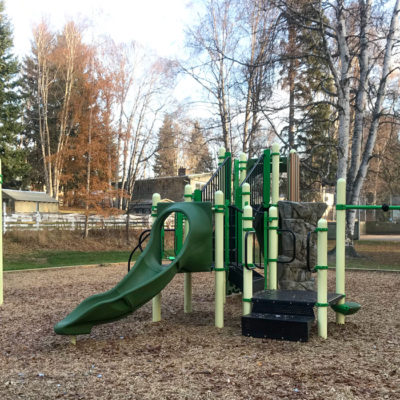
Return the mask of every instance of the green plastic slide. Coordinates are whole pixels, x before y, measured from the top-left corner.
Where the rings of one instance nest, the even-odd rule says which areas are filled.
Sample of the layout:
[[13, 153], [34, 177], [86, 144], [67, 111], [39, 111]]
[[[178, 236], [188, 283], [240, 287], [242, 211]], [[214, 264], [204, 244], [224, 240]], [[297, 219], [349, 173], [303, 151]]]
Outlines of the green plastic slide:
[[[54, 329], [57, 334], [70, 335], [89, 334], [93, 326], [118, 320], [130, 314], [149, 301], [163, 289], [172, 279], [177, 272], [191, 272], [210, 271], [212, 264], [212, 220], [211, 203], [197, 203], [184, 202], [180, 203], [158, 203], [158, 217], [153, 226], [149, 242], [144, 251], [128, 274], [112, 289], [104, 293], [94, 295], [86, 299], [64, 319], [55, 325]], [[162, 265], [161, 258], [161, 231], [165, 220], [172, 212], [181, 212], [187, 217], [189, 224], [189, 233], [181, 250], [174, 260], [168, 265]]]

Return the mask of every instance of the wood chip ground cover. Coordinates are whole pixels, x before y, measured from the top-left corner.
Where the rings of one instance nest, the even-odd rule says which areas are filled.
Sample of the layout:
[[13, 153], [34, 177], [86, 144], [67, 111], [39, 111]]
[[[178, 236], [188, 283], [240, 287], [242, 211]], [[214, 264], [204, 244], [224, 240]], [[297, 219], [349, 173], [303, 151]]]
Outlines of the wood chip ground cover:
[[[400, 319], [399, 315], [400, 295], [400, 274], [392, 273], [354, 271], [347, 274], [348, 300], [359, 301], [363, 307], [359, 313], [348, 318], [346, 326], [335, 326], [333, 311], [329, 315], [329, 337], [325, 342], [317, 337], [315, 325], [309, 343], [298, 343], [256, 339], [241, 336], [240, 320], [241, 304], [239, 295], [227, 298], [225, 310], [225, 328], [221, 330], [214, 329], [213, 277], [211, 273], [194, 274], [193, 279], [193, 314], [183, 314], [183, 276], [179, 274], [163, 292], [163, 321], [155, 324], [151, 322], [151, 303], [122, 321], [94, 328], [90, 336], [79, 336], [76, 347], [71, 345], [67, 337], [54, 335], [53, 326], [87, 296], [109, 289], [127, 273], [124, 264], [104, 267], [91, 267], [5, 273], [5, 303], [0, 309], [0, 399], [272, 399], [400, 399]], [[334, 290], [334, 273], [329, 271], [330, 290]]]

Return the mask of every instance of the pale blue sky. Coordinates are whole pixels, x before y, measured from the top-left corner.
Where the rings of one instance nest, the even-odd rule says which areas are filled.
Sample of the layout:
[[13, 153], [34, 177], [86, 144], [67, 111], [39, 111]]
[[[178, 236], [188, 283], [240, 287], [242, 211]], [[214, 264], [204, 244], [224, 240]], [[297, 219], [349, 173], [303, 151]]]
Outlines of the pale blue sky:
[[43, 17], [48, 21], [53, 29], [60, 29], [67, 19], [82, 20], [87, 19], [91, 26], [87, 34], [95, 36], [108, 33], [116, 42], [126, 42], [134, 40], [152, 48], [162, 57], [179, 55], [183, 47], [184, 33], [184, 26], [192, 21], [196, 14], [194, 8], [197, 1], [180, 0], [82, 0], [5, 0], [6, 13], [13, 26], [15, 53], [20, 56], [29, 52], [33, 26], [40, 22]]

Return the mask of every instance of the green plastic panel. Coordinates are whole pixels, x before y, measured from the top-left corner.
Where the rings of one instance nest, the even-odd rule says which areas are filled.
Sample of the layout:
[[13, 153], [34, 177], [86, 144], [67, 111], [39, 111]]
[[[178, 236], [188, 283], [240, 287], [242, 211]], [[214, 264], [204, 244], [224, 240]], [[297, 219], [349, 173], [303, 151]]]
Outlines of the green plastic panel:
[[360, 310], [361, 306], [359, 303], [353, 302], [344, 302], [346, 303], [332, 305], [331, 307], [334, 311], [344, 315], [350, 315], [354, 314]]

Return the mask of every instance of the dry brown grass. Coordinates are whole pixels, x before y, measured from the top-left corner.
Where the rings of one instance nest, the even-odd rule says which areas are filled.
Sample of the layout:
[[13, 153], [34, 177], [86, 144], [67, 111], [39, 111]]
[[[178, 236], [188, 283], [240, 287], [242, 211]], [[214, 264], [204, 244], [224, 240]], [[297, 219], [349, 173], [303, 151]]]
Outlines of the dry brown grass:
[[[137, 245], [142, 230], [130, 230], [129, 235], [129, 241], [127, 241], [126, 232], [123, 230], [94, 230], [90, 231], [89, 237], [84, 239], [81, 232], [76, 231], [58, 230], [43, 230], [41, 231], [11, 231], [6, 233], [3, 239], [4, 249], [4, 256], [10, 256], [24, 254], [28, 254], [37, 251], [47, 250], [68, 251], [101, 251], [130, 250]], [[174, 239], [173, 232], [165, 232], [165, 249], [172, 249], [174, 244]]]
[[[79, 336], [76, 348], [68, 343], [68, 338], [54, 334], [53, 326], [87, 296], [110, 288], [125, 275], [125, 266], [76, 268], [26, 272], [5, 273], [5, 303], [0, 309], [0, 396], [2, 400], [27, 399], [221, 399], [319, 399], [323, 400], [400, 399], [400, 320], [398, 308], [400, 303], [400, 274], [356, 271], [347, 273], [348, 300], [359, 301], [364, 307], [343, 326], [335, 325], [333, 312], [329, 313], [329, 337], [325, 342], [317, 337], [315, 325], [309, 343], [298, 343], [256, 339], [241, 336], [240, 319], [241, 301], [239, 296], [228, 297], [225, 309], [225, 329], [219, 330], [213, 327], [214, 315], [213, 275], [207, 272], [193, 275], [193, 314], [183, 314], [183, 276], [179, 274], [163, 292], [162, 312], [163, 322], [151, 324], [151, 305], [147, 304], [129, 317], [118, 322], [94, 328], [90, 336]], [[329, 270], [329, 287], [334, 288], [334, 274]]]
[[94, 230], [90, 231], [89, 238], [83, 239], [82, 232], [62, 230], [43, 230], [41, 231], [15, 231], [7, 232], [4, 238], [4, 251], [5, 255], [12, 255], [42, 250], [96, 251], [109, 250], [130, 250], [136, 243], [141, 231], [133, 230], [130, 231], [129, 242], [127, 240], [125, 231], [121, 230]]

